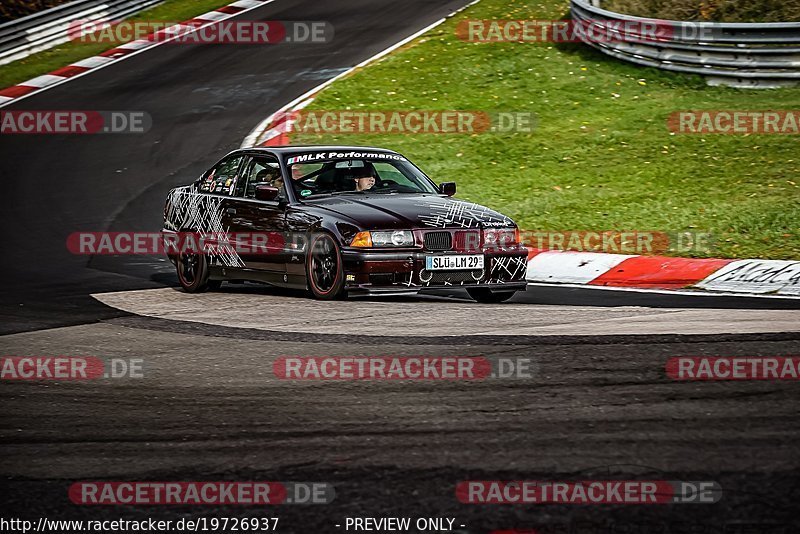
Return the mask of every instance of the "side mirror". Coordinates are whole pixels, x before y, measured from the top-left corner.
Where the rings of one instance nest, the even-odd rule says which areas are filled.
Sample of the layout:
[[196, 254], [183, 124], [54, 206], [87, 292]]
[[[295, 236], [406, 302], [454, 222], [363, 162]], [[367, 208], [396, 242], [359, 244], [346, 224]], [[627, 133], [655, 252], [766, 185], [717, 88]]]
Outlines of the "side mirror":
[[444, 182], [439, 185], [439, 189], [442, 194], [449, 196], [453, 196], [456, 192], [456, 182]]
[[279, 193], [279, 189], [275, 187], [267, 185], [256, 185], [255, 190], [255, 199], [263, 201], [274, 201], [278, 197]]

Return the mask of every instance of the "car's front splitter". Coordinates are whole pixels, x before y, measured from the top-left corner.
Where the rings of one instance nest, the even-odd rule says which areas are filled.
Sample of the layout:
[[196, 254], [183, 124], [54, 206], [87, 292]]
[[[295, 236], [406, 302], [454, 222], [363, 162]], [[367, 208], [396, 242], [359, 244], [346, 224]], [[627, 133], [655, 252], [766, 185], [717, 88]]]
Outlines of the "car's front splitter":
[[482, 269], [465, 270], [435, 271], [426, 269], [426, 257], [433, 255], [452, 255], [469, 254], [451, 251], [443, 252], [425, 252], [417, 249], [400, 251], [389, 250], [385, 251], [344, 249], [342, 254], [346, 279], [345, 283], [348, 290], [373, 292], [391, 290], [402, 292], [413, 292], [423, 289], [443, 289], [457, 287], [479, 287], [502, 290], [516, 284], [522, 290], [525, 286], [525, 274], [527, 267], [527, 251], [517, 249], [499, 253], [480, 252], [484, 257], [484, 265]]

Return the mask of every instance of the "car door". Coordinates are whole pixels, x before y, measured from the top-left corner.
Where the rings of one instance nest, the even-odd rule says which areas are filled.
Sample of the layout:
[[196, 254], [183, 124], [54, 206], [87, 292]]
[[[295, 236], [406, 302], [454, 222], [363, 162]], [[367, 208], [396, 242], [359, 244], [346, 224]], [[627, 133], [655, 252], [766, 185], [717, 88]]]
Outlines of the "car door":
[[[195, 192], [187, 195], [183, 202], [181, 213], [180, 229], [195, 231], [202, 235], [205, 243], [213, 247], [218, 240], [218, 236], [229, 232], [229, 223], [226, 216], [226, 210], [239, 175], [247, 158], [242, 153], [235, 153], [224, 158], [200, 177], [195, 184]], [[209, 254], [209, 263], [214, 266], [227, 267], [243, 267], [244, 263], [235, 251], [224, 246]]]
[[[284, 244], [285, 234], [286, 194], [283, 183], [283, 178], [277, 158], [270, 154], [247, 156], [232, 193], [226, 204], [224, 212], [225, 223], [237, 241], [239, 253], [246, 269], [265, 271], [266, 280], [282, 284], [286, 268], [286, 257]], [[280, 189], [279, 197], [272, 201], [259, 200], [255, 198], [255, 190], [257, 185], [269, 185]], [[260, 246], [266, 242], [266, 248]]]

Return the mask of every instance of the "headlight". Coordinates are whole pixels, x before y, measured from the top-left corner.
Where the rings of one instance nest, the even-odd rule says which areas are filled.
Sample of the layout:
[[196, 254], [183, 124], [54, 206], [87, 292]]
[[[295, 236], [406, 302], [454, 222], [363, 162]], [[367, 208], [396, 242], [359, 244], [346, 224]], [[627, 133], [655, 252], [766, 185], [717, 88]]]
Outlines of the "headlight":
[[383, 246], [391, 246], [406, 247], [414, 245], [414, 241], [413, 232], [406, 230], [397, 230], [395, 231], [383, 231], [371, 232], [372, 241], [374, 246], [378, 247]]
[[490, 229], [484, 229], [483, 233], [484, 241], [484, 246], [487, 248], [513, 248], [518, 246], [520, 241], [519, 228], [492, 228]]
[[356, 247], [409, 247], [414, 245], [414, 237], [412, 232], [407, 230], [397, 230], [393, 231], [386, 231], [360, 232], [355, 236], [351, 242], [351, 246]]

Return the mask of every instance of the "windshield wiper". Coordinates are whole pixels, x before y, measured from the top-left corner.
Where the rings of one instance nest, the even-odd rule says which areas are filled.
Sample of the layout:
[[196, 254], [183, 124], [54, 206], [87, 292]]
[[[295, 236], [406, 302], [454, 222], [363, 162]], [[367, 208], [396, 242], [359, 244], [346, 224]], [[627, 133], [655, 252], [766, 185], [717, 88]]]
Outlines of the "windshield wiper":
[[375, 190], [368, 190], [368, 192], [381, 193], [389, 193], [410, 194], [416, 194], [423, 193], [420, 191], [412, 191], [396, 189], [377, 189]]
[[307, 198], [319, 196], [335, 196], [347, 194], [363, 194], [363, 191], [337, 191], [333, 192], [325, 192], [315, 193], [303, 198]]
[[364, 191], [359, 191], [354, 190], [350, 191], [340, 191], [329, 193], [332, 197], [333, 196], [348, 194], [363, 194], [366, 192]]

